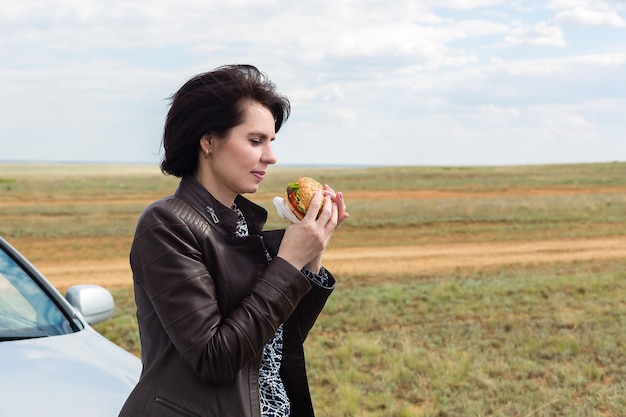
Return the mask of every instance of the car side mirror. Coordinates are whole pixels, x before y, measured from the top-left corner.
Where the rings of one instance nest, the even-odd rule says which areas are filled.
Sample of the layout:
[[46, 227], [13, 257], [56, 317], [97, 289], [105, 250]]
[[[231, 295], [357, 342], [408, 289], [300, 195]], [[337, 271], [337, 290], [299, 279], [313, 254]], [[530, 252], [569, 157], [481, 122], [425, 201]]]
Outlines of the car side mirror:
[[109, 319], [112, 315], [114, 310], [114, 301], [110, 292], [101, 286], [93, 285], [77, 285], [69, 288], [66, 295], [67, 301], [81, 314], [88, 324], [93, 325]]

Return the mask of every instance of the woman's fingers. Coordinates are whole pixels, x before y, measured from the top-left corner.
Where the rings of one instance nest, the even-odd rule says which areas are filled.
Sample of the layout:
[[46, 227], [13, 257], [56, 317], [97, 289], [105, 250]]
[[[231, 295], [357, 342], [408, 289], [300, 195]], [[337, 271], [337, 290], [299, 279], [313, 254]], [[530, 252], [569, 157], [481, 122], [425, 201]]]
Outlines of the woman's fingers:
[[338, 224], [342, 222], [346, 218], [350, 215], [349, 214], [346, 210], [346, 206], [343, 194], [344, 193], [340, 192], [336, 194], [336, 204], [338, 208]]
[[344, 198], [342, 193], [335, 193], [331, 188], [326, 186], [324, 191], [318, 190], [311, 201], [306, 215], [301, 223], [288, 226], [278, 255], [291, 262], [294, 266], [299, 267], [308, 264], [314, 260], [321, 259], [321, 255], [324, 251], [339, 223], [348, 217]]
[[338, 223], [342, 223], [341, 222], [350, 215], [346, 211], [346, 206], [343, 194], [342, 192], [335, 192], [329, 185], [325, 184], [324, 187], [324, 193], [326, 196], [330, 196], [333, 203], [337, 204], [338, 210]]

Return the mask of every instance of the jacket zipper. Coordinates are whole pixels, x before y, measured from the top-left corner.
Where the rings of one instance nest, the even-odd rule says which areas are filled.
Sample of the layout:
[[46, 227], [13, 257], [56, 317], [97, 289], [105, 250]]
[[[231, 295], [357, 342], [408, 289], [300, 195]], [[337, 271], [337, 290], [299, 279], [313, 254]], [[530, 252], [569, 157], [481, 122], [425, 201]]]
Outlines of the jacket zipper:
[[215, 224], [219, 223], [219, 219], [215, 212], [215, 211], [212, 207], [208, 206], [206, 206], [206, 210], [210, 215], [212, 219]]
[[200, 417], [199, 415], [192, 412], [183, 408], [164, 399], [160, 397], [156, 397], [155, 399], [155, 403], [160, 405], [173, 411], [181, 415], [181, 416], [190, 417]]

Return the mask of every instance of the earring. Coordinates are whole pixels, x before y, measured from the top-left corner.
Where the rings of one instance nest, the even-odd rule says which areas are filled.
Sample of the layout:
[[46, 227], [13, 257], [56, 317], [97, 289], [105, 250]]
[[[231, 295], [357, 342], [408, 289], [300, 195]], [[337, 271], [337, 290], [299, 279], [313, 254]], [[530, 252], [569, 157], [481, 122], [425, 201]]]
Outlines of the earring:
[[208, 159], [209, 155], [210, 155], [210, 151], [208, 149], [204, 151], [204, 159]]

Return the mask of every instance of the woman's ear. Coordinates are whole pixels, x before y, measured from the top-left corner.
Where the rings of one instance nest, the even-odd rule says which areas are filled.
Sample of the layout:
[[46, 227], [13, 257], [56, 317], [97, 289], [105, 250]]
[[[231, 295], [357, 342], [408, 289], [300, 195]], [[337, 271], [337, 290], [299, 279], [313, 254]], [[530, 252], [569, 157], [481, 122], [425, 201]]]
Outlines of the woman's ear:
[[200, 141], [200, 147], [206, 160], [213, 151], [215, 144], [216, 139], [212, 133], [207, 133], [202, 136], [202, 137]]

